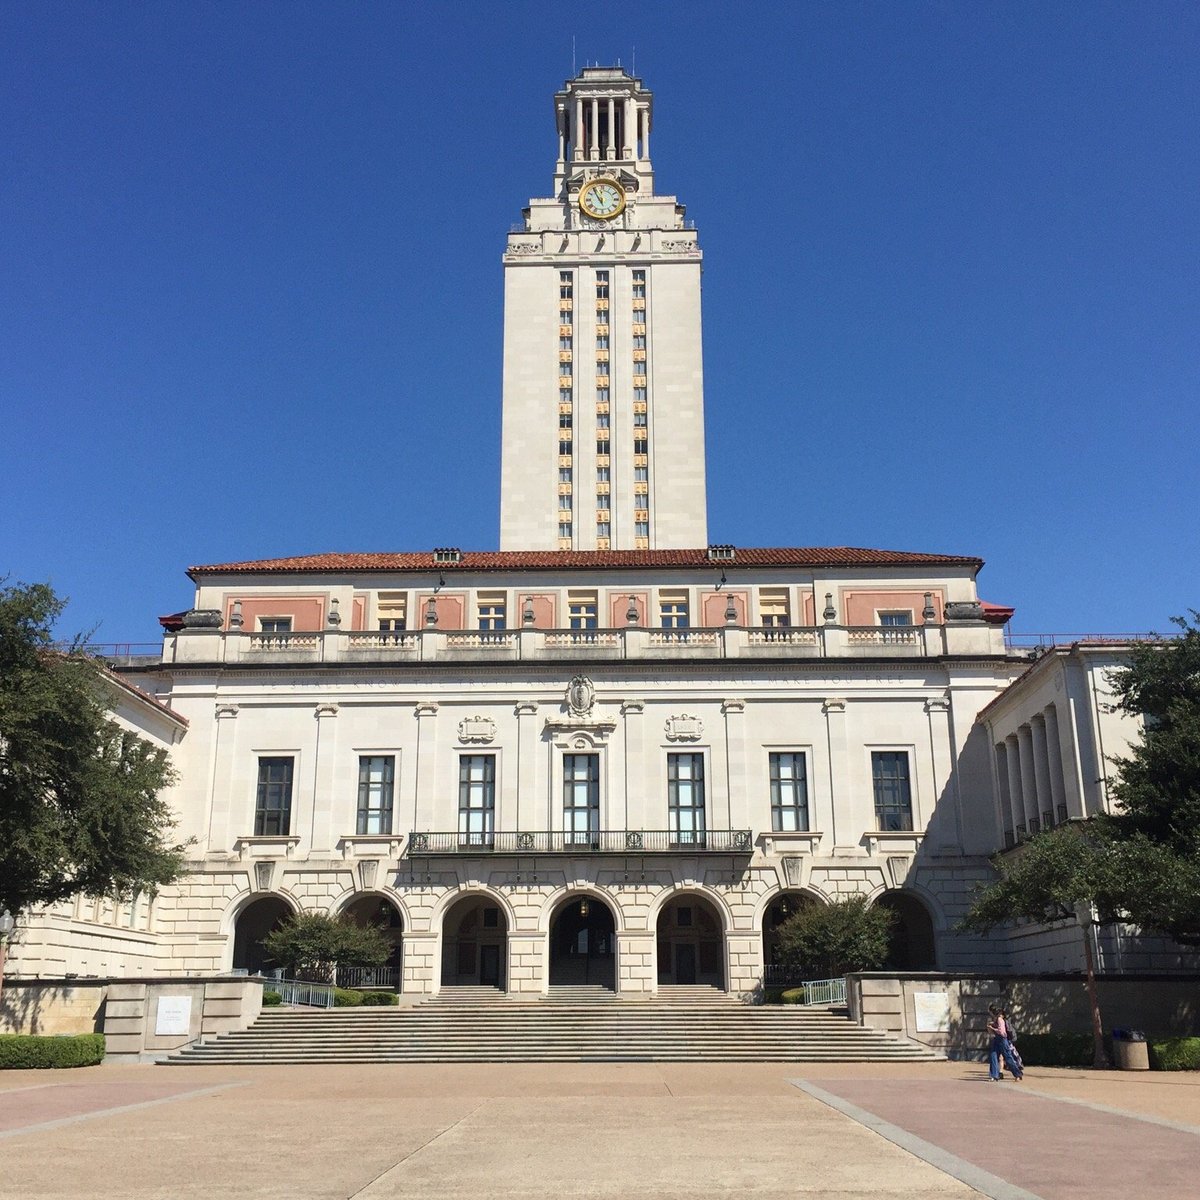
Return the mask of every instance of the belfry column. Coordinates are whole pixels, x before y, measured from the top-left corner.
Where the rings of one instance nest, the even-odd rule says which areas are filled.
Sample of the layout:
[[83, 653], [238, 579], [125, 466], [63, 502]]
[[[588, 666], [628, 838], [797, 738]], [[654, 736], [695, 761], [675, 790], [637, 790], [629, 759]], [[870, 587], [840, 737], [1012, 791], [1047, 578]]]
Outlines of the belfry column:
[[589, 140], [589, 159], [594, 161], [599, 159], [599, 101], [596, 97], [590, 101], [591, 117], [591, 136]]
[[636, 143], [635, 108], [632, 98], [628, 96], [624, 102], [624, 116], [622, 126], [622, 141], [621, 154], [624, 159], [631, 159], [634, 155], [633, 147]]
[[573, 159], [578, 161], [584, 158], [585, 151], [584, 146], [583, 102], [581, 97], [575, 96], [575, 115], [573, 137]]
[[608, 101], [608, 141], [605, 152], [605, 158], [610, 161], [617, 157], [615, 119], [615, 99], [610, 97]]

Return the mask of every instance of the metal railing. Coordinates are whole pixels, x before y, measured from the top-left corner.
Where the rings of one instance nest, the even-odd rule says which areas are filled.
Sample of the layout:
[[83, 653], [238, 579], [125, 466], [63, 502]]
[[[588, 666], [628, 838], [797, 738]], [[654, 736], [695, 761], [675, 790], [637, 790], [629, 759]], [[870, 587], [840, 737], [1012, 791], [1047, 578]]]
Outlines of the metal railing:
[[339, 987], [353, 989], [384, 989], [399, 991], [400, 970], [395, 967], [338, 967], [336, 974], [336, 982]]
[[805, 1006], [829, 1006], [844, 1005], [846, 1001], [846, 982], [844, 977], [818, 980], [802, 978], [802, 973], [795, 968], [779, 965], [768, 965], [764, 971], [763, 983], [767, 986], [784, 986], [803, 989], [804, 997], [801, 1003]]
[[1005, 629], [1005, 645], [1011, 648], [1050, 648], [1061, 645], [1070, 645], [1076, 643], [1117, 643], [1152, 640], [1155, 635], [1147, 633], [1115, 634], [1080, 633], [1018, 633]]
[[408, 857], [439, 855], [508, 854], [556, 854], [730, 853], [751, 854], [754, 844], [752, 830], [672, 831], [668, 830], [530, 831], [507, 831], [466, 833], [455, 831], [413, 832], [408, 836]]
[[331, 985], [284, 978], [280, 976], [268, 976], [267, 990], [275, 991], [281, 994], [283, 1005], [308, 1006], [322, 1008], [334, 1008], [334, 987]]

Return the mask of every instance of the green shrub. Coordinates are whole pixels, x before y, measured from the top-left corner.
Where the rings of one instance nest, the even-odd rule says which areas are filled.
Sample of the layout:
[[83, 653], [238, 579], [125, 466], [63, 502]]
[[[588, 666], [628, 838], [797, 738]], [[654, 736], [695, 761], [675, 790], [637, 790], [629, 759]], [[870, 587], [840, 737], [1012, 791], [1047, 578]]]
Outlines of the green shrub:
[[334, 1007], [357, 1007], [362, 1005], [364, 1001], [364, 992], [357, 990], [334, 987]]
[[94, 1033], [64, 1036], [0, 1035], [0, 1069], [30, 1069], [71, 1068], [97, 1065], [103, 1060], [105, 1052], [105, 1040], [102, 1034]]
[[1026, 1066], [1046, 1066], [1089, 1067], [1093, 1064], [1094, 1052], [1093, 1036], [1088, 1033], [1063, 1033], [1019, 1033], [1016, 1044]]
[[375, 990], [362, 992], [362, 1006], [392, 1006], [399, 1004], [399, 995], [392, 992]]
[[780, 995], [780, 1003], [791, 1005], [801, 1005], [805, 1003], [806, 997], [806, 989], [802, 986], [783, 990]]
[[1152, 1069], [1165, 1071], [1200, 1070], [1200, 1037], [1193, 1036], [1151, 1040], [1148, 1049]]
[[885, 907], [871, 904], [866, 896], [838, 898], [829, 904], [805, 903], [777, 927], [778, 945], [781, 962], [813, 978], [831, 978], [843, 976], [849, 972], [874, 970], [883, 965], [889, 954], [889, 939], [896, 920], [895, 912]]
[[282, 995], [278, 992], [270, 990], [264, 990], [262, 997], [262, 1007], [273, 1007], [282, 1005]]

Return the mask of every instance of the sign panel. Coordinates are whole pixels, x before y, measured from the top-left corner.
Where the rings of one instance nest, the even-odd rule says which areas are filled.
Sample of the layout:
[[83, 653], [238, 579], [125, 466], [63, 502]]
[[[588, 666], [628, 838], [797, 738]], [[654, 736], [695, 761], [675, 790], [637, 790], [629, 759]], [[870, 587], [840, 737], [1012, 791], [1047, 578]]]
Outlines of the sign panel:
[[190, 1020], [192, 1004], [192, 997], [187, 995], [178, 996], [164, 995], [158, 998], [155, 1031], [156, 1035], [187, 1035], [190, 1031]]
[[950, 996], [948, 992], [916, 992], [913, 997], [917, 1032], [950, 1032]]

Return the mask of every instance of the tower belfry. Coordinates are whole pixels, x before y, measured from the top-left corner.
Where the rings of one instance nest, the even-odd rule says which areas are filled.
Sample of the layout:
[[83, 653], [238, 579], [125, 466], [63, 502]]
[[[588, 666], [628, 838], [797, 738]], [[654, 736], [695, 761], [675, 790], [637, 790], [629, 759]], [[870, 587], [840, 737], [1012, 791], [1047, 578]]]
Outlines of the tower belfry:
[[676, 197], [655, 194], [650, 152], [653, 98], [640, 81], [618, 67], [587, 67], [555, 95], [557, 149], [552, 196], [530, 200], [521, 231], [510, 234], [504, 258], [505, 278], [501, 548], [505, 550], [665, 549], [703, 546], [707, 543], [700, 298], [701, 251]]

